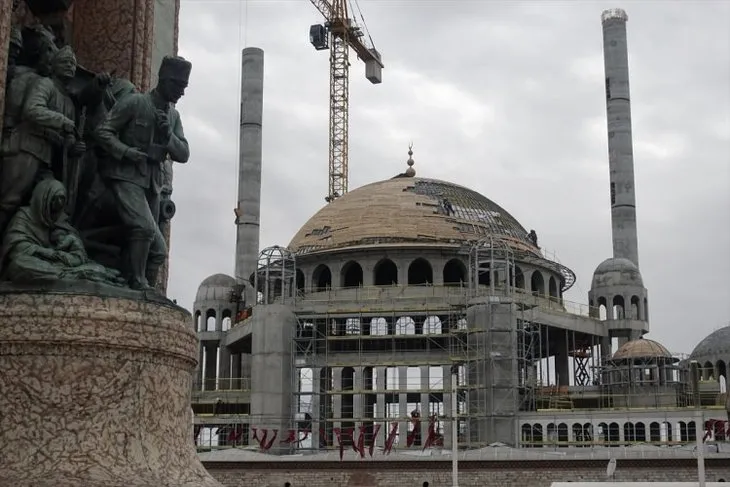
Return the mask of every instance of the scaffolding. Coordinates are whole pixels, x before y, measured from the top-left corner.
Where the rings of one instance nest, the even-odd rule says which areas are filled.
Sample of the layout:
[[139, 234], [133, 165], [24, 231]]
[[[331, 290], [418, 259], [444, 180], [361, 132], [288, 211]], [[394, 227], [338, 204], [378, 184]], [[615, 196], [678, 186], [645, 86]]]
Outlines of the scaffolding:
[[466, 324], [466, 288], [455, 286], [448, 292], [434, 292], [433, 286], [409, 286], [414, 293], [424, 297], [419, 305], [396, 287], [383, 289], [392, 292], [388, 299], [381, 296], [375, 303], [354, 299], [349, 305], [341, 302], [325, 304], [326, 312], [299, 313], [300, 323], [291, 347], [296, 370], [293, 379], [293, 416], [300, 424], [299, 429], [309, 428], [311, 441], [302, 442], [298, 449], [337, 449], [340, 444], [351, 445], [363, 434], [363, 443], [384, 450], [388, 439], [392, 435], [395, 448], [421, 447], [427, 442], [442, 445], [448, 425], [444, 422], [450, 403], [450, 345], [453, 331]]
[[271, 304], [275, 302], [282, 304], [294, 304], [296, 297], [296, 261], [295, 256], [289, 249], [279, 246], [273, 246], [264, 249], [260, 252], [255, 277], [254, 286], [258, 293], [257, 304]]

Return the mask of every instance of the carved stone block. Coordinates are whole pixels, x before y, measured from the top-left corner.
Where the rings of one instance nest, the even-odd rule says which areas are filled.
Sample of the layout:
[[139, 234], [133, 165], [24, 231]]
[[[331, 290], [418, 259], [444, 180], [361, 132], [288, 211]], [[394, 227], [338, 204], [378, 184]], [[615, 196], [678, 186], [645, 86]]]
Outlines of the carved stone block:
[[0, 443], [0, 470], [3, 484], [19, 487], [210, 487], [221, 486], [204, 469], [197, 457], [193, 440], [190, 401], [191, 376], [196, 364], [197, 341], [188, 312], [164, 300], [157, 302], [106, 295], [101, 286], [72, 294], [58, 290], [28, 291], [0, 291], [0, 429], [3, 439]]

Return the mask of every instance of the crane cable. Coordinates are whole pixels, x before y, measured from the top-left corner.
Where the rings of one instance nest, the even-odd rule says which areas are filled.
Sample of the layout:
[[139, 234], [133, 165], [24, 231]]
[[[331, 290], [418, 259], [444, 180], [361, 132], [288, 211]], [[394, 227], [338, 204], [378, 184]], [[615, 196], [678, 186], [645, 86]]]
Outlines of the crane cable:
[[[368, 28], [364, 18], [364, 16], [358, 2], [358, 0], [354, 0], [355, 4], [356, 7], [360, 17], [361, 18], [363, 27], [370, 41], [370, 45], [371, 45], [373, 49], [375, 49], [375, 45]], [[352, 9], [354, 14], [354, 8], [353, 10], [351, 5], [351, 11]]]

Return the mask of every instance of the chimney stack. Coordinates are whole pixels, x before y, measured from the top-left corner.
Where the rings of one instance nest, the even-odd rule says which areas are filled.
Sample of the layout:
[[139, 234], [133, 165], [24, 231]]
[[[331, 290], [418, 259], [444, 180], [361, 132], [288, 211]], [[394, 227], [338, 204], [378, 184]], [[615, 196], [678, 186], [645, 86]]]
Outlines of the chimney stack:
[[236, 219], [237, 229], [235, 275], [237, 281], [246, 283], [247, 288], [246, 297], [248, 304], [254, 301], [253, 284], [248, 280], [257, 268], [260, 234], [260, 205], [262, 162], [262, 122], [264, 55], [262, 48], [249, 47], [242, 50], [241, 104], [240, 121], [240, 141], [237, 218]]
[[608, 138], [613, 253], [615, 258], [627, 258], [639, 267], [638, 244], [635, 201], [635, 191], [630, 98], [626, 23], [629, 17], [623, 9], [610, 9], [603, 12], [601, 17], [603, 33], [605, 80]]

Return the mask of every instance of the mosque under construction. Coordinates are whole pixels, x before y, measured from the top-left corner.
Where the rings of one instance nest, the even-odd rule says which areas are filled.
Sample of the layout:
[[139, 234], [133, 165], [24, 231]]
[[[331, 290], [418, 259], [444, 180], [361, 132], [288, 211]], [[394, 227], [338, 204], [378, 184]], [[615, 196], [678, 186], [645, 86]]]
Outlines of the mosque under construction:
[[717, 331], [700, 343], [688, 358], [676, 355], [648, 337], [651, 302], [639, 269], [626, 26], [627, 13], [617, 8], [602, 13], [606, 97], [613, 255], [599, 264], [592, 277], [587, 306], [568, 303], [562, 296], [576, 281], [575, 273], [542, 250], [535, 235], [492, 200], [459, 184], [417, 176], [412, 152], [403, 173], [356, 189], [327, 204], [298, 230], [288, 245], [259, 249], [259, 236], [263, 86], [263, 52], [256, 48], [244, 48], [236, 260], [235, 277], [216, 273], [199, 285], [194, 305], [194, 324], [200, 340], [199, 363], [191, 397], [198, 448], [248, 447], [275, 455], [349, 449], [362, 456], [412, 449], [442, 448], [477, 449], [500, 443], [516, 448], [619, 446], [644, 443], [667, 447], [690, 443], [707, 430], [708, 440], [725, 440], [725, 426], [721, 421], [698, 424], [698, 409], [705, 419], [725, 419], [725, 381], [730, 353], [730, 326]]

